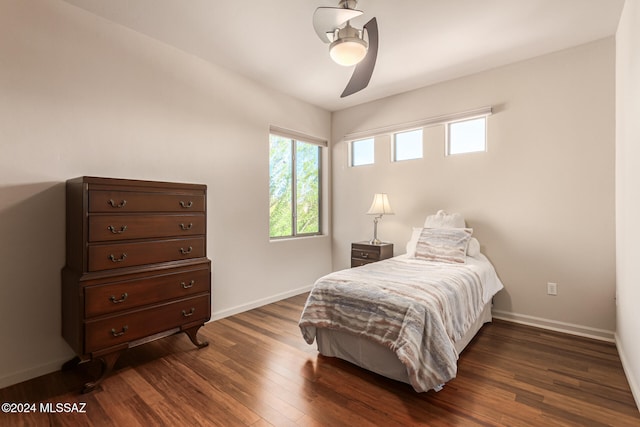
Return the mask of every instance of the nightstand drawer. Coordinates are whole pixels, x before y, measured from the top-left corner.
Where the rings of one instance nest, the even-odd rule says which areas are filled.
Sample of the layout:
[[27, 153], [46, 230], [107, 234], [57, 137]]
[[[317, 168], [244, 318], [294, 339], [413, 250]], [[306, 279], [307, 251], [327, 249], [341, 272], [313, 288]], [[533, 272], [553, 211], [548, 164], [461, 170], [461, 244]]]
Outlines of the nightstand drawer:
[[353, 258], [365, 260], [376, 261], [380, 260], [380, 251], [375, 248], [372, 249], [368, 247], [364, 247], [361, 245], [355, 245], [355, 243], [352, 247], [351, 256]]
[[351, 258], [351, 268], [356, 267], [357, 267], [372, 263], [377, 261], [369, 260], [367, 260], [355, 258]]

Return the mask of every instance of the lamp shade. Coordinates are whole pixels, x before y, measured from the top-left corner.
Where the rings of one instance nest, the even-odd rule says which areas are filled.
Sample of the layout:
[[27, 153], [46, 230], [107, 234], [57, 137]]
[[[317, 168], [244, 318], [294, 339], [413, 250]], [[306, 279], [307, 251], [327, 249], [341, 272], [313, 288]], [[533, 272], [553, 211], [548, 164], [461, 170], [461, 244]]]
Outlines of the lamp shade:
[[393, 215], [394, 213], [391, 207], [386, 193], [376, 193], [373, 200], [372, 204], [367, 214], [370, 215]]

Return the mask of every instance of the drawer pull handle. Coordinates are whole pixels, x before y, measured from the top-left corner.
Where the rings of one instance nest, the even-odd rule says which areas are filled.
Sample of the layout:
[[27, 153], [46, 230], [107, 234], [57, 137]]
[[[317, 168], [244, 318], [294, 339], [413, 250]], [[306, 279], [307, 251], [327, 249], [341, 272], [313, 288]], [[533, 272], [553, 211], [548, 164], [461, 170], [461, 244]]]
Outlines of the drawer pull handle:
[[195, 280], [191, 280], [188, 284], [184, 282], [181, 282], [181, 287], [182, 285], [183, 289], [188, 289], [194, 286], [195, 282]]
[[127, 330], [128, 330], [128, 326], [126, 325], [123, 327], [122, 327], [121, 331], [117, 332], [114, 328], [111, 329], [111, 333], [113, 336], [114, 337], [118, 337], [124, 335]]
[[122, 253], [121, 257], [120, 258], [116, 258], [113, 254], [110, 254], [108, 258], [113, 262], [115, 263], [122, 262], [126, 259], [127, 255], [126, 253]]
[[116, 298], [114, 295], [110, 296], [109, 300], [115, 304], [124, 302], [127, 298], [128, 297], [128, 293], [124, 292], [126, 293], [123, 293], [120, 299], [116, 299]]
[[368, 254], [366, 253], [361, 252], [360, 256], [362, 256], [360, 257], [366, 259], [368, 258]]
[[180, 227], [183, 231], [190, 230], [192, 228], [193, 224], [192, 223], [188, 223], [190, 224], [186, 226], [182, 223], [181, 222]]
[[182, 310], [182, 316], [186, 318], [191, 316], [195, 313], [195, 309], [193, 306], [188, 313], [186, 310]]
[[109, 199], [107, 203], [112, 207], [115, 208], [122, 208], [126, 205], [127, 201], [126, 200], [122, 200], [118, 205], [113, 199]]
[[180, 253], [184, 255], [189, 254], [191, 253], [193, 249], [192, 246], [189, 246], [189, 248], [185, 250], [184, 248], [180, 248]]
[[106, 228], [113, 234], [120, 234], [126, 231], [127, 227], [127, 225], [124, 225], [118, 230], [114, 227], [110, 225]]
[[193, 202], [191, 201], [190, 201], [187, 203], [183, 202], [185, 201], [180, 201], [179, 203], [182, 208], [191, 208], [193, 206]]

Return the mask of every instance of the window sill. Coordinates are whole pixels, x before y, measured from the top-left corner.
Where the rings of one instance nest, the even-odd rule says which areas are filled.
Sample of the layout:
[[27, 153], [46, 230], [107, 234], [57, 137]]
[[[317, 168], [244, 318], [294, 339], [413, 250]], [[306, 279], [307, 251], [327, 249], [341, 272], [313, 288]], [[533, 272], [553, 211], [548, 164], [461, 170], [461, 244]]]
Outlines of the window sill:
[[330, 237], [326, 234], [319, 234], [319, 235], [297, 236], [293, 237], [271, 238], [269, 240], [270, 244], [271, 243], [290, 242], [295, 241], [305, 240], [312, 239], [321, 239]]

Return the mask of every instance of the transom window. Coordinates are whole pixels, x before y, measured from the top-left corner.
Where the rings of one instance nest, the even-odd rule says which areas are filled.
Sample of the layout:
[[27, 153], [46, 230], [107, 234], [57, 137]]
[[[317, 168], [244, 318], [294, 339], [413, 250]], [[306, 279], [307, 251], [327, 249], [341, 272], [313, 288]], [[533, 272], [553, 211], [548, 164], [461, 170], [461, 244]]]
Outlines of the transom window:
[[369, 139], [356, 140], [351, 142], [350, 147], [350, 166], [356, 166], [369, 165], [375, 163], [374, 146], [374, 138], [367, 138]]
[[419, 129], [395, 133], [393, 138], [392, 161], [398, 161], [415, 159], [419, 159], [423, 157], [423, 129]]
[[321, 234], [320, 210], [321, 192], [321, 147], [315, 144], [270, 133], [270, 154], [269, 158], [270, 184], [270, 223], [269, 228], [270, 238], [277, 238], [314, 235]]
[[477, 118], [447, 123], [447, 155], [480, 152], [486, 151], [486, 116]]

